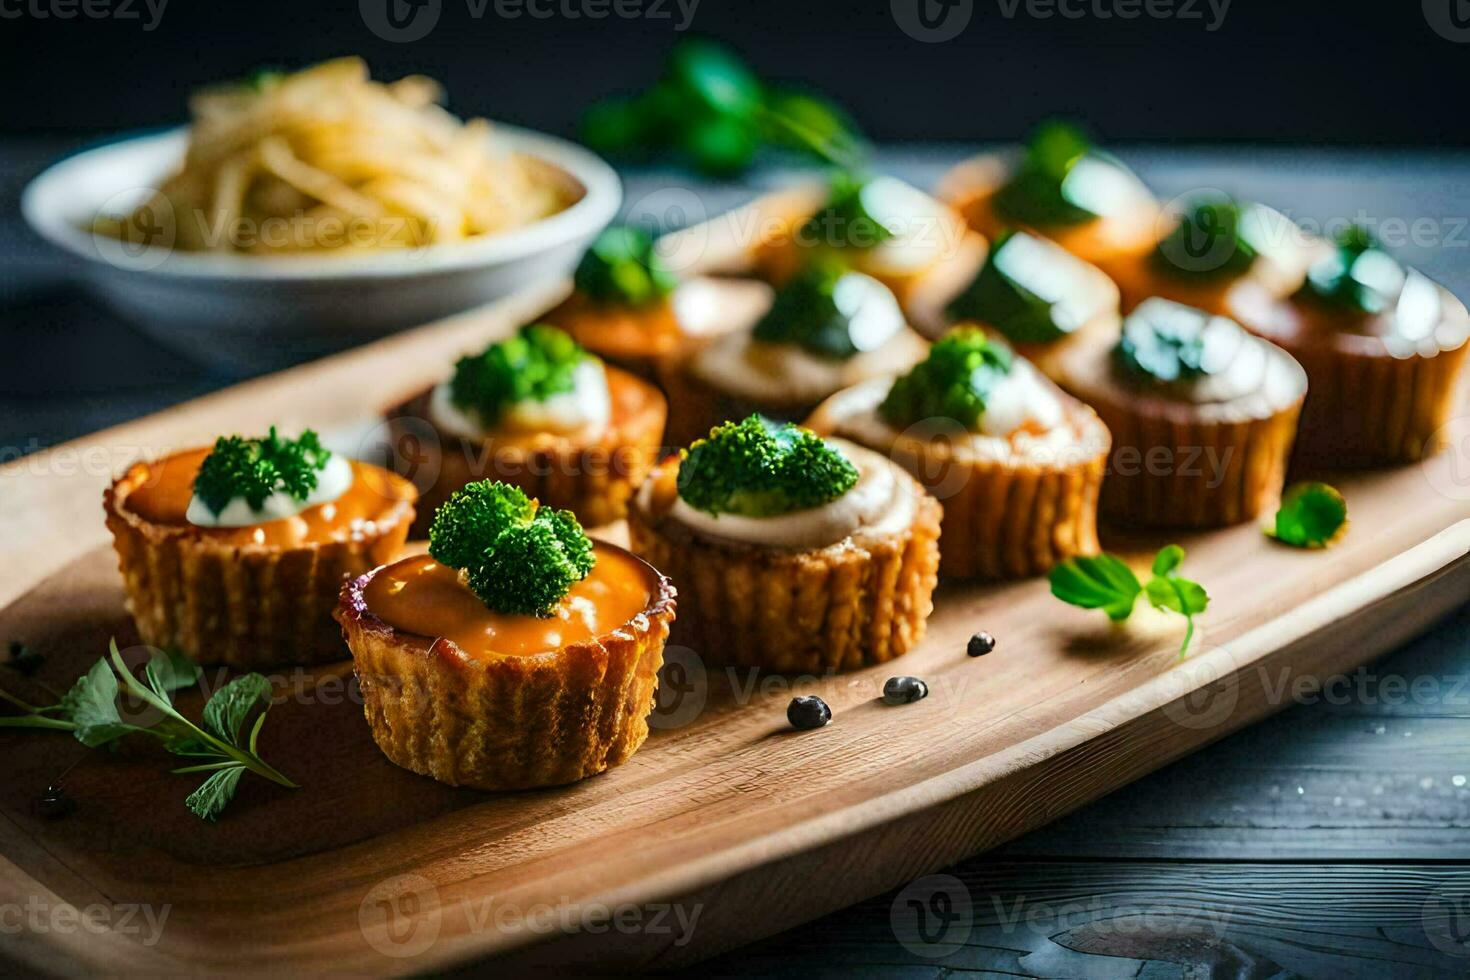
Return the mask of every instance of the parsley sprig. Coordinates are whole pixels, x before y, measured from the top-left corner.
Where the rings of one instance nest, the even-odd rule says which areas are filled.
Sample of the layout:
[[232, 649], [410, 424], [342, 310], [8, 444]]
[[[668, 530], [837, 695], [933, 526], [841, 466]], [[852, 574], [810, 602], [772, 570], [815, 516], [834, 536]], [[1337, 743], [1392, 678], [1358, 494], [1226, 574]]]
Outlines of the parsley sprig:
[[[154, 651], [139, 680], [127, 666], [113, 640], [107, 656], [102, 658], [54, 704], [38, 707], [0, 690], [0, 699], [20, 710], [21, 714], [0, 716], [0, 728], [23, 728], [67, 731], [88, 748], [109, 745], [133, 734], [155, 737], [167, 752], [194, 761], [171, 771], [177, 774], [208, 773], [203, 782], [184, 802], [200, 818], [214, 822], [232, 798], [243, 775], [249, 771], [289, 789], [297, 785], [261, 758], [257, 751], [258, 738], [270, 705], [271, 685], [265, 677], [254, 673], [239, 676], [215, 692], [206, 703], [199, 724], [184, 717], [173, 704], [173, 693], [196, 685], [201, 675], [200, 667], [175, 652]], [[125, 718], [119, 708], [120, 696], [138, 701], [157, 714], [157, 720], [143, 726]]]
[[1052, 594], [1066, 603], [1089, 609], [1101, 609], [1115, 622], [1124, 621], [1131, 615], [1140, 595], [1144, 595], [1154, 608], [1179, 613], [1185, 617], [1187, 626], [1180, 650], [1180, 658], [1185, 655], [1195, 632], [1194, 616], [1205, 611], [1210, 597], [1201, 585], [1178, 574], [1185, 552], [1178, 544], [1170, 544], [1159, 550], [1152, 564], [1152, 576], [1145, 586], [1127, 564], [1113, 555], [1079, 556], [1060, 563], [1049, 573]]
[[282, 438], [273, 425], [265, 438], [220, 437], [199, 468], [194, 484], [194, 493], [217, 516], [234, 498], [243, 498], [253, 510], [259, 510], [272, 494], [282, 491], [302, 501], [317, 487], [319, 474], [332, 455], [322, 446], [316, 433], [308, 429], [296, 439]]

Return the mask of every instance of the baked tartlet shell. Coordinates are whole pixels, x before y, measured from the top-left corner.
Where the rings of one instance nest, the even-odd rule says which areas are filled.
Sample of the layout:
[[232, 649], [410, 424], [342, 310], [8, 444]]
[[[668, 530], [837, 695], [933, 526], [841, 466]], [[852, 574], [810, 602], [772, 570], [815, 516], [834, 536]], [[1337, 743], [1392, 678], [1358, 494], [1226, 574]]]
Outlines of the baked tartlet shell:
[[[867, 446], [895, 461], [938, 497], [943, 509], [939, 573], [947, 578], [999, 580], [1040, 575], [1067, 558], [1098, 553], [1097, 510], [1110, 444], [1109, 431], [1088, 407], [1058, 392], [1066, 400], [1070, 423], [1080, 431], [1080, 444], [1086, 447], [1066, 459], [1043, 462], [1023, 460], [959, 459], [923, 438], [904, 434], [890, 446]], [[835, 435], [834, 421], [820, 408], [807, 424], [821, 435]]]
[[[471, 482], [488, 479], [513, 484], [547, 507], [571, 510], [585, 526], [601, 526], [625, 517], [628, 499], [660, 456], [668, 410], [664, 396], [651, 384], [610, 366], [607, 372], [622, 372], [625, 383], [643, 386], [646, 398], [641, 409], [619, 420], [616, 415], [598, 443], [580, 446], [565, 439], [549, 438], [533, 445], [507, 445], [467, 440], [434, 429], [428, 409], [432, 387], [391, 408], [386, 415], [394, 452], [422, 453], [415, 472], [433, 475], [420, 490], [419, 517], [414, 527], [415, 536], [426, 537], [435, 512], [455, 492]], [[424, 443], [425, 425], [433, 430], [434, 439]]]
[[176, 649], [195, 661], [247, 669], [338, 661], [347, 655], [330, 616], [345, 578], [360, 574], [394, 557], [406, 540], [416, 509], [409, 498], [391, 503], [386, 519], [374, 522], [368, 532], [354, 539], [286, 548], [227, 545], [192, 527], [163, 525], [148, 521], [124, 507], [128, 495], [149, 480], [150, 466], [136, 463], [103, 494], [106, 525], [111, 532], [126, 595], [125, 604], [145, 645]]
[[629, 623], [596, 639], [542, 654], [485, 659], [468, 656], [454, 642], [403, 633], [387, 625], [367, 608], [363, 592], [377, 569], [344, 584], [335, 614], [352, 655], [369, 728], [380, 749], [396, 765], [447, 784], [487, 790], [512, 790], [566, 784], [600, 773], [627, 760], [645, 741], [664, 646], [675, 615], [675, 589], [661, 575], [647, 607]]
[[705, 539], [665, 515], [674, 498], [677, 466], [670, 460], [653, 471], [646, 501], [641, 491], [628, 511], [633, 551], [669, 575], [688, 600], [689, 610], [676, 624], [673, 639], [712, 663], [757, 667], [793, 674], [814, 674], [857, 668], [889, 661], [913, 649], [924, 635], [937, 580], [941, 508], [914, 480], [915, 512], [911, 525], [895, 535], [859, 533], [826, 548], [803, 551], [781, 550]]

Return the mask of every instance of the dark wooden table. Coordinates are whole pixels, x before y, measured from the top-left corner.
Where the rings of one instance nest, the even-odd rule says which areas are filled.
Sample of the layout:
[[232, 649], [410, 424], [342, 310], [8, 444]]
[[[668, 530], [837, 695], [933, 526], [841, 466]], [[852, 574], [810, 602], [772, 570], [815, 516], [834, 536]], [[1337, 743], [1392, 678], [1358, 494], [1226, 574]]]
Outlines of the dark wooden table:
[[[704, 967], [715, 975], [843, 976], [1238, 977], [1470, 976], [1470, 610], [1469, 606], [1452, 620], [1358, 674], [1324, 680], [1323, 692], [1299, 699], [1283, 693], [1284, 712], [996, 851], [798, 929], [722, 956]], [[0, 458], [10, 458], [229, 384], [142, 337], [78, 290], [66, 265], [32, 239], [19, 223], [15, 201], [26, 178], [66, 146], [51, 141], [0, 146], [0, 318], [7, 340], [0, 366]], [[1470, 297], [1470, 158], [1463, 154], [1373, 154], [1309, 149], [1235, 148], [1130, 152], [1125, 154], [1164, 196], [1210, 186], [1265, 201], [1306, 223], [1369, 222], [1408, 260]], [[672, 172], [642, 171], [628, 177], [628, 209], [670, 218], [687, 197], [660, 191], [692, 186], [700, 208], [715, 214], [779, 178], [770, 174], [747, 185], [706, 185]], [[954, 147], [907, 147], [884, 151], [882, 166], [926, 186], [961, 152]]]

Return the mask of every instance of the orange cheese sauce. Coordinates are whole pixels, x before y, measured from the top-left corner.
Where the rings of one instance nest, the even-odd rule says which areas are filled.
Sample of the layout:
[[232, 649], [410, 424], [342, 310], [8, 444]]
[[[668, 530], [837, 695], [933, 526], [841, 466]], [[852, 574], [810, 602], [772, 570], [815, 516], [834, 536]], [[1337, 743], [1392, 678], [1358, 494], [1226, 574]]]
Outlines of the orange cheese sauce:
[[427, 556], [409, 557], [376, 572], [364, 591], [364, 600], [369, 610], [390, 627], [419, 636], [451, 640], [469, 656], [483, 659], [532, 655], [595, 639], [621, 627], [646, 609], [655, 588], [648, 567], [622, 552], [595, 544], [596, 565], [588, 576], [574, 585], [550, 618], [504, 614], [489, 610], [460, 579], [458, 571]]
[[353, 538], [368, 523], [386, 517], [399, 502], [414, 498], [413, 486], [376, 466], [353, 461], [354, 482], [347, 492], [337, 499], [310, 507], [291, 517], [238, 528], [191, 526], [186, 517], [196, 473], [210, 451], [209, 447], [177, 453], [149, 466], [146, 479], [122, 502], [122, 508], [151, 523], [166, 526], [188, 527], [223, 543], [237, 546], [260, 545], [285, 549]]

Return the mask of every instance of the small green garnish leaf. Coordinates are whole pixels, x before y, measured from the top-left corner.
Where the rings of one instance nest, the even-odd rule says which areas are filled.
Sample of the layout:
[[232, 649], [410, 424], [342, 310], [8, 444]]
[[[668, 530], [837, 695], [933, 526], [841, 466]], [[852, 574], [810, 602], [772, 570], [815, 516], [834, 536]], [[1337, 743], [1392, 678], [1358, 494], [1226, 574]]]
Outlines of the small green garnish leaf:
[[1052, 569], [1049, 578], [1052, 594], [1063, 601], [1086, 609], [1101, 609], [1114, 621], [1123, 621], [1131, 614], [1142, 587], [1137, 577], [1127, 565], [1112, 555], [1101, 554], [1094, 556], [1079, 556], [1059, 564]]
[[215, 822], [228, 804], [233, 798], [241, 778], [246, 770], [244, 766], [236, 765], [214, 771], [185, 801], [187, 808], [206, 821]]
[[988, 338], [982, 330], [971, 326], [960, 326], [932, 345], [925, 360], [895, 381], [879, 408], [879, 414], [892, 425], [904, 427], [932, 419], [952, 420], [969, 430], [976, 430], [985, 410], [987, 399], [997, 383], [1010, 373], [1013, 357], [1009, 348]]
[[153, 691], [161, 697], [170, 698], [173, 692], [192, 686], [197, 683], [202, 673], [201, 667], [176, 650], [157, 650], [152, 655], [145, 669], [145, 680]]
[[1335, 250], [1309, 268], [1306, 280], [1297, 295], [1306, 299], [1367, 314], [1382, 313], [1395, 304], [1408, 274], [1401, 264], [1381, 247], [1372, 233], [1362, 226], [1352, 225], [1340, 232], [1335, 239]]
[[[214, 694], [204, 708], [203, 728], [182, 716], [172, 703], [172, 693], [198, 682], [199, 668], [176, 653], [154, 652], [144, 670], [144, 680], [136, 679], [113, 641], [108, 652], [55, 705], [35, 707], [1, 691], [0, 698], [23, 711], [22, 715], [0, 717], [0, 727], [49, 729], [68, 732], [88, 747], [102, 746], [132, 734], [152, 736], [165, 751], [195, 761], [173, 773], [207, 772], [211, 774], [186, 802], [189, 809], [208, 821], [216, 819], [232, 797], [241, 777], [247, 770], [289, 789], [297, 786], [259, 756], [255, 746], [269, 706], [270, 681], [257, 674], [242, 675]], [[157, 712], [157, 718], [144, 727], [123, 722], [117, 700], [124, 695]], [[247, 736], [242, 740], [243, 722], [257, 706], [261, 707]]]
[[1101, 609], [1115, 622], [1125, 621], [1132, 613], [1139, 595], [1145, 595], [1154, 608], [1180, 613], [1187, 621], [1179, 656], [1184, 657], [1195, 631], [1194, 616], [1205, 611], [1210, 597], [1201, 585], [1176, 574], [1184, 557], [1184, 549], [1172, 543], [1159, 551], [1152, 564], [1152, 576], [1145, 586], [1121, 559], [1108, 554], [1076, 557], [1055, 565], [1049, 576], [1052, 594], [1066, 603], [1089, 609]]
[[1069, 291], [1077, 289], [1085, 266], [1058, 247], [1024, 232], [1007, 231], [998, 236], [977, 276], [947, 307], [947, 316], [954, 321], [973, 321], [991, 326], [1015, 343], [1046, 343], [1066, 336], [1082, 326], [1082, 320], [1068, 317], [1063, 299]]
[[600, 304], [633, 307], [642, 307], [666, 298], [678, 284], [677, 279], [665, 266], [656, 249], [653, 237], [644, 230], [629, 226], [611, 226], [600, 233], [580, 261], [574, 273], [574, 285], [578, 292]]
[[430, 555], [438, 561], [465, 572], [468, 586], [489, 608], [507, 614], [549, 617], [574, 584], [589, 575], [595, 562], [591, 541], [571, 511], [537, 507], [520, 489], [503, 483], [479, 480], [456, 492], [436, 513], [430, 532]]
[[779, 290], [769, 310], [755, 325], [753, 336], [763, 342], [794, 344], [818, 356], [833, 359], [845, 359], [865, 351], [874, 350], [905, 327], [904, 315], [892, 293], [880, 281], [848, 269], [842, 262], [826, 255], [815, 258]]
[[554, 395], [575, 390], [576, 368], [591, 356], [565, 332], [547, 325], [533, 324], [522, 327], [516, 334], [489, 346], [483, 352], [458, 359], [450, 385], [450, 398], [462, 410], [474, 412], [486, 426], [493, 426], [510, 406], [525, 401], [544, 401]]
[[1259, 253], [1246, 231], [1246, 209], [1227, 195], [1199, 196], [1189, 201], [1180, 215], [1178, 224], [1157, 244], [1151, 259], [1157, 267], [1169, 275], [1203, 278], [1221, 278], [1239, 276], [1250, 268]]
[[216, 692], [206, 705], [203, 715], [203, 723], [206, 731], [229, 744], [239, 746], [241, 732], [247, 719], [260, 707], [269, 704], [272, 690], [270, 682], [263, 676], [256, 674], [247, 674], [234, 679]]
[[816, 507], [842, 496], [858, 482], [858, 469], [838, 451], [809, 430], [790, 423], [777, 423], [754, 414], [738, 422], [727, 422], [713, 429], [708, 437], [697, 441], [686, 451], [678, 474], [678, 495], [693, 508], [712, 514], [733, 514], [751, 517], [768, 517]]
[[599, 152], [628, 157], [669, 151], [681, 155], [700, 171], [717, 176], [735, 175], [751, 167], [764, 146], [789, 148], [844, 168], [857, 165], [866, 150], [850, 119], [828, 101], [811, 94], [766, 86], [732, 51], [705, 39], [683, 41], [672, 49], [661, 78], [645, 92], [631, 97], [617, 97], [594, 103], [582, 117], [582, 140]]
[[1304, 482], [1295, 484], [1285, 491], [1272, 528], [1268, 529], [1267, 534], [1287, 545], [1302, 548], [1323, 548], [1334, 542], [1345, 529], [1347, 522], [1347, 507], [1344, 497], [1337, 489], [1323, 482]]
[[220, 437], [199, 468], [193, 487], [194, 492], [210, 511], [218, 516], [233, 499], [242, 498], [253, 510], [259, 510], [270, 496], [278, 492], [284, 492], [299, 501], [306, 499], [317, 486], [319, 474], [329, 461], [331, 453], [323, 447], [314, 431], [307, 429], [296, 439], [282, 438], [273, 426], [265, 438]]
[[995, 209], [1006, 219], [1035, 227], [1074, 225], [1095, 219], [1099, 215], [1070, 199], [1064, 189], [1064, 184], [1073, 167], [1092, 151], [1092, 143], [1079, 128], [1065, 121], [1053, 120], [1042, 123], [1029, 138], [1023, 158], [1011, 179], [995, 196]]

